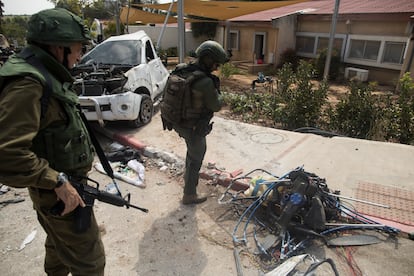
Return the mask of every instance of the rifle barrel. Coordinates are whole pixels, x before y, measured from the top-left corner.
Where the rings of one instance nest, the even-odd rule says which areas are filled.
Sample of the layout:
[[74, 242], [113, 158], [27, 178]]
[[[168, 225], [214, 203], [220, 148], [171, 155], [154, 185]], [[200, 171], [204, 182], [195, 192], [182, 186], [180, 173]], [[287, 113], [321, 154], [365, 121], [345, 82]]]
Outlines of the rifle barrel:
[[136, 206], [132, 204], [128, 204], [127, 207], [131, 207], [142, 211], [146, 213], [150, 212], [149, 211], [148, 209]]

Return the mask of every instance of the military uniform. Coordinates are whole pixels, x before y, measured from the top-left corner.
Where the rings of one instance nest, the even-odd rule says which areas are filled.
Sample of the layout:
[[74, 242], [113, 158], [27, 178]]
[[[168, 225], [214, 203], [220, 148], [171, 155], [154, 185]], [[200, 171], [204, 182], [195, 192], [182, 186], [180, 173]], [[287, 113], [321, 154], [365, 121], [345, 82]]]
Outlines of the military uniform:
[[[184, 196], [196, 196], [196, 190], [199, 180], [199, 172], [207, 149], [206, 142], [206, 136], [211, 130], [210, 120], [213, 116], [213, 113], [218, 111], [221, 109], [222, 103], [219, 91], [219, 86], [215, 77], [209, 72], [205, 72], [206, 76], [199, 79], [194, 82], [191, 88], [192, 98], [191, 103], [193, 116], [198, 113], [198, 118], [185, 120], [179, 124], [174, 124], [173, 127], [180, 137], [184, 138], [187, 147], [186, 160], [186, 165], [184, 177]], [[202, 68], [196, 61], [195, 67]]]
[[[50, 215], [50, 209], [57, 201], [57, 196], [54, 190], [58, 172], [64, 172], [70, 175], [84, 176], [91, 168], [93, 157], [93, 147], [85, 127], [75, 106], [78, 102], [77, 95], [71, 90], [72, 78], [68, 70], [42, 49], [35, 46], [27, 46], [29, 50], [44, 67], [49, 75], [46, 77], [24, 59], [18, 56], [13, 56], [0, 70], [0, 85], [2, 89], [0, 96], [0, 161], [0, 182], [13, 187], [28, 189], [40, 222], [47, 234], [45, 245], [46, 249], [45, 270], [49, 275], [66, 275], [70, 272], [74, 275], [103, 275], [105, 260], [104, 249], [96, 221], [92, 211], [91, 220], [91, 226], [86, 232], [78, 234], [73, 231], [74, 219], [74, 212], [61, 216]], [[51, 93], [46, 102], [46, 106], [42, 106], [45, 85], [51, 85]]]

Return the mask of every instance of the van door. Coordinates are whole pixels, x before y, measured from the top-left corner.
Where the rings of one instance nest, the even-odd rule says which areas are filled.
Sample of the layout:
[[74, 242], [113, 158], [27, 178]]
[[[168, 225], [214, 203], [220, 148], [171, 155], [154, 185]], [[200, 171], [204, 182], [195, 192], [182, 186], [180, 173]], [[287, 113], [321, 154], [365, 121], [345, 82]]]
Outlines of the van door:
[[156, 97], [161, 94], [166, 82], [168, 76], [168, 72], [162, 63], [161, 59], [157, 55], [150, 40], [147, 40], [145, 46], [145, 56], [149, 69], [152, 80], [152, 85], [153, 95], [151, 95], [152, 100]]

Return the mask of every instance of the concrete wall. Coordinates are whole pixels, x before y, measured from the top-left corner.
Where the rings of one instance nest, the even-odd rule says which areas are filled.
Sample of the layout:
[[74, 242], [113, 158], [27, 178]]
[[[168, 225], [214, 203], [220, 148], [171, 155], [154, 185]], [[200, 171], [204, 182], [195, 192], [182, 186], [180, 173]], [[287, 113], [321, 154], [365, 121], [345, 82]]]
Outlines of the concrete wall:
[[[161, 49], [167, 49], [173, 47], [178, 47], [178, 27], [166, 27], [163, 35], [159, 45]], [[156, 26], [138, 25], [136, 26], [129, 26], [129, 32], [132, 33], [140, 30], [144, 30], [148, 35], [151, 39], [156, 47], [158, 46], [157, 44], [160, 35], [162, 31], [162, 26]], [[187, 54], [191, 51], [196, 49], [200, 43], [206, 39], [200, 38], [194, 39], [191, 31], [186, 30], [185, 35], [185, 53]]]
[[290, 15], [284, 17], [273, 20], [272, 24], [274, 28], [278, 31], [276, 39], [277, 43], [274, 51], [275, 55], [275, 59], [274, 63], [277, 67], [280, 63], [281, 55], [285, 50], [289, 49], [295, 49], [296, 36], [295, 38], [296, 29], [297, 15]]

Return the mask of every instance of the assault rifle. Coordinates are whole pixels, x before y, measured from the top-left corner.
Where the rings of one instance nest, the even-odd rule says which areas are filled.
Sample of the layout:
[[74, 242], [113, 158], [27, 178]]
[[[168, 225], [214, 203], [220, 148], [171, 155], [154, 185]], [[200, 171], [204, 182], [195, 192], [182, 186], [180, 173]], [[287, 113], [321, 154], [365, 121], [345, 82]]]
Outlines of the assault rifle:
[[[99, 183], [96, 181], [86, 177], [87, 180], [96, 184], [96, 187], [86, 184], [84, 184], [71, 178], [70, 179], [70, 183], [74, 186], [78, 193], [81, 197], [86, 205], [85, 207], [78, 206], [74, 211], [75, 219], [75, 231], [79, 233], [86, 231], [90, 227], [91, 213], [93, 204], [95, 199], [113, 205], [121, 207], [125, 206], [127, 209], [131, 207], [147, 213], [148, 209], [143, 208], [137, 206], [130, 203], [130, 194], [128, 193], [124, 198], [117, 194], [113, 194], [105, 191], [99, 190]], [[60, 215], [63, 211], [65, 206], [63, 201], [58, 201], [52, 208], [49, 212], [53, 215]]]

